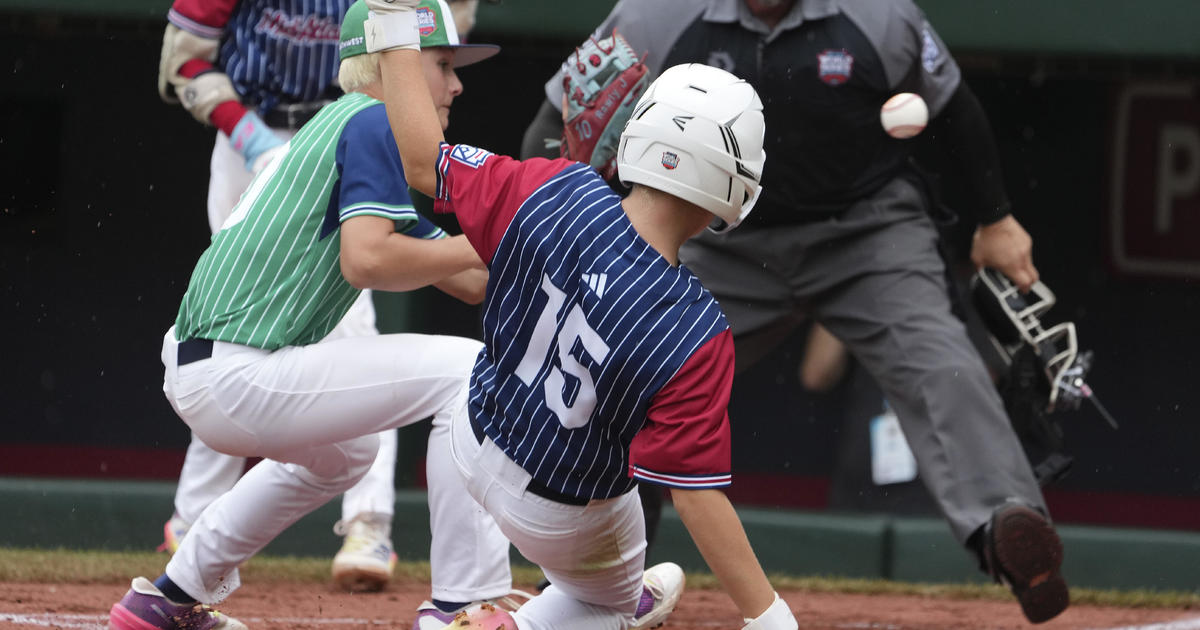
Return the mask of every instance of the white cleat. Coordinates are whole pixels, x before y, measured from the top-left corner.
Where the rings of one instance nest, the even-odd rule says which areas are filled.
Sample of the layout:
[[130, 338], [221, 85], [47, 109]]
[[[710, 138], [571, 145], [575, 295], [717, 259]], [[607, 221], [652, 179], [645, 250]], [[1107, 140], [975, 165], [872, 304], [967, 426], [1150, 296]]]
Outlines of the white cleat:
[[643, 577], [644, 589], [642, 599], [635, 614], [630, 630], [644, 630], [658, 627], [664, 624], [676, 607], [683, 592], [685, 584], [685, 576], [682, 568], [673, 563], [665, 562], [654, 566], [646, 570]]
[[390, 582], [397, 559], [390, 538], [390, 526], [386, 523], [361, 515], [356, 517], [347, 524], [340, 521], [334, 527], [334, 532], [345, 537], [344, 544], [334, 558], [332, 565], [332, 575], [335, 582], [340, 588], [350, 592], [363, 592], [380, 591]]

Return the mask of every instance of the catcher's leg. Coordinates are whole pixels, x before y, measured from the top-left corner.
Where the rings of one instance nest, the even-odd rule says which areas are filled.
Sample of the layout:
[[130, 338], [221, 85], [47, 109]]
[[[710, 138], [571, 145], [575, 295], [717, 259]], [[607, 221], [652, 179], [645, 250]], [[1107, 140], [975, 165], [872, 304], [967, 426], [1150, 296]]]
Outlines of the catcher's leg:
[[194, 523], [204, 509], [218, 497], [231, 489], [245, 470], [246, 458], [223, 454], [209, 447], [193, 433], [181, 470], [174, 501], [175, 513], [187, 523]]
[[466, 404], [467, 388], [465, 382], [462, 392], [453, 405], [434, 415], [427, 448], [426, 470], [430, 516], [431, 544], [430, 554], [432, 597], [441, 602], [463, 603], [497, 599], [508, 595], [513, 588], [509, 560], [509, 542], [490, 515], [470, 495], [451, 453], [449, 424], [455, 411]]

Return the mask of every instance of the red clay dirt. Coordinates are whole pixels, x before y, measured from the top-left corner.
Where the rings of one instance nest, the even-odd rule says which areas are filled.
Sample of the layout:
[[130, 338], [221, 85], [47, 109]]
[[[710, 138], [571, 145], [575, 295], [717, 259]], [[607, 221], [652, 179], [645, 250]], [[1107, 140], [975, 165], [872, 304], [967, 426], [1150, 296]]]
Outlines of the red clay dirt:
[[[782, 594], [804, 629], [958, 630], [963, 629], [1021, 629], [1070, 630], [1128, 628], [1175, 622], [1170, 628], [1200, 629], [1200, 611], [1181, 609], [1136, 609], [1076, 605], [1050, 622], [1035, 626], [1025, 621], [1015, 601], [946, 599], [914, 596], [834, 594], [784, 590]], [[329, 585], [297, 583], [246, 584], [219, 608], [257, 630], [340, 630], [344, 628], [410, 628], [416, 606], [428, 596], [428, 583], [412, 581], [393, 582], [382, 594], [346, 594]], [[95, 630], [106, 628], [108, 608], [123, 595], [125, 587], [109, 584], [82, 584], [0, 583], [0, 630], [39, 628], [68, 628]], [[738, 629], [743, 625], [731, 601], [722, 591], [689, 589], [663, 630], [691, 630]]]

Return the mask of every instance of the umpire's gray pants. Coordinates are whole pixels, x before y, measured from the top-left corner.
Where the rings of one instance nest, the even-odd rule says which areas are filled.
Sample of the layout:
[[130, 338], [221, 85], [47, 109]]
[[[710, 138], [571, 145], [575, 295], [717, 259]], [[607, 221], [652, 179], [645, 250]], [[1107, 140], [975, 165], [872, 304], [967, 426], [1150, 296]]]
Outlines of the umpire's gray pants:
[[911, 183], [899, 178], [834, 219], [766, 228], [747, 226], [722, 235], [706, 233], [685, 244], [680, 257], [720, 302], [734, 332], [739, 358], [773, 346], [810, 315], [841, 339], [879, 384], [896, 413], [916, 459], [922, 479], [944, 513], [956, 538], [962, 543], [1006, 501], [1021, 501], [1045, 511], [1044, 501], [1022, 447], [1011, 428], [1000, 399], [979, 354], [969, 340], [963, 323], [952, 314], [935, 228], [924, 208], [925, 200]]

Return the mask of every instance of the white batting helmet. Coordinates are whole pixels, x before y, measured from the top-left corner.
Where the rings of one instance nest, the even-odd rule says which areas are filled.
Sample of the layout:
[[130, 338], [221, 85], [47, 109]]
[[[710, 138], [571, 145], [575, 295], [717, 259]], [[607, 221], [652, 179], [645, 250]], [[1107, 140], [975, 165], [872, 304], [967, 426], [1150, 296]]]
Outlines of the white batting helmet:
[[760, 97], [747, 82], [721, 69], [700, 64], [684, 64], [669, 68], [658, 77], [639, 100], [621, 138], [617, 157], [619, 178], [624, 184], [639, 183], [694, 203], [717, 216], [710, 228], [719, 233], [733, 229], [748, 215], [761, 191], [760, 179], [765, 161], [763, 143], [765, 127]]

